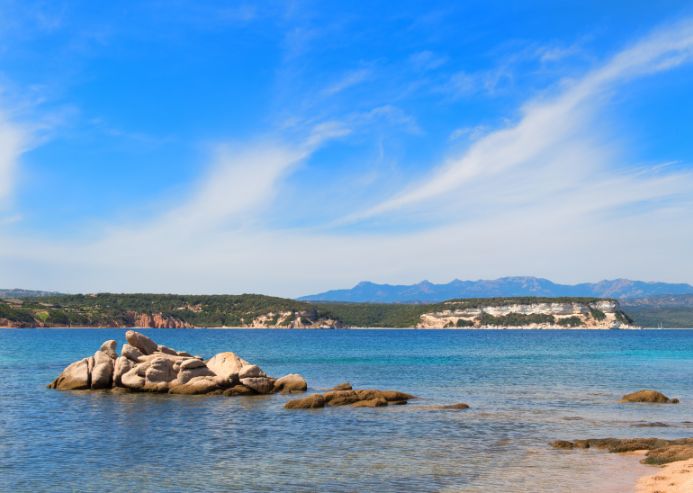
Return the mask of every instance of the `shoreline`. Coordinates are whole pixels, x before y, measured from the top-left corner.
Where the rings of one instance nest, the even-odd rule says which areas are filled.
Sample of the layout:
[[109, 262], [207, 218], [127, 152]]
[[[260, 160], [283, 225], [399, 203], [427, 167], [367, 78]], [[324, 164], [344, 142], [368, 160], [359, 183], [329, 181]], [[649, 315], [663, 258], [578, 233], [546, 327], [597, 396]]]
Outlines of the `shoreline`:
[[635, 486], [636, 493], [689, 493], [693, 491], [693, 459], [673, 462], [659, 466], [650, 466], [652, 469], [652, 474], [644, 475], [640, 477]]

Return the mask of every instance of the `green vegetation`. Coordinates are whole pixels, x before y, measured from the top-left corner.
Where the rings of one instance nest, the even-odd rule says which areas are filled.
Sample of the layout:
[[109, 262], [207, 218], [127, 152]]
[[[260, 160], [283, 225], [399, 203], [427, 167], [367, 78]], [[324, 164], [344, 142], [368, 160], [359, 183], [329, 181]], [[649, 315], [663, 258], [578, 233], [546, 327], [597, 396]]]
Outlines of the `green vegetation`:
[[639, 305], [635, 306], [627, 306], [628, 314], [638, 326], [655, 328], [660, 326], [664, 328], [693, 328], [693, 306], [664, 306]]
[[[91, 295], [71, 295], [49, 296], [0, 301], [0, 325], [23, 326], [60, 326], [125, 327], [134, 325], [138, 316], [160, 315], [167, 320], [167, 325], [178, 326], [186, 324], [197, 327], [243, 326], [262, 316], [268, 325], [273, 326], [279, 323], [281, 314], [290, 313], [282, 324], [298, 319], [308, 326], [314, 321], [332, 319], [350, 327], [416, 327], [424, 313], [436, 313], [517, 304], [548, 303], [590, 303], [602, 300], [594, 298], [534, 298], [528, 297], [454, 300], [432, 304], [390, 304], [306, 302], [260, 295], [181, 295], [159, 294], [104, 294]], [[555, 326], [576, 327], [582, 324], [580, 318], [557, 319], [550, 315], [513, 313], [503, 316], [494, 316], [484, 313], [475, 320], [461, 320], [448, 323], [450, 327], [494, 326], [499, 327], [520, 327], [535, 324], [546, 324]], [[601, 310], [590, 308], [593, 318], [603, 320], [606, 316]], [[626, 314], [617, 313], [621, 320], [626, 322], [630, 320]]]
[[557, 324], [560, 326], [565, 327], [578, 327], [582, 325], [582, 322], [580, 318], [576, 316], [572, 316], [570, 317], [563, 318], [557, 320]]

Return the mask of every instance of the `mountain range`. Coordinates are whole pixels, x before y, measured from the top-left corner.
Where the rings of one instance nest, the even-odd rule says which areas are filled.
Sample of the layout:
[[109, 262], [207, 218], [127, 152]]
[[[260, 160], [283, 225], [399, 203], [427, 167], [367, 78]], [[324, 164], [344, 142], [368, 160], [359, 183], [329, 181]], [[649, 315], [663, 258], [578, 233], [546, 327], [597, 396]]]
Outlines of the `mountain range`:
[[461, 280], [457, 279], [445, 284], [436, 284], [426, 281], [411, 285], [400, 285], [380, 284], [364, 281], [349, 289], [332, 290], [297, 298], [302, 301], [327, 301], [389, 303], [428, 303], [460, 298], [484, 298], [526, 296], [557, 297], [591, 297], [625, 299], [667, 295], [676, 295], [693, 294], [693, 286], [685, 283], [643, 282], [625, 279], [605, 280], [594, 283], [581, 283], [572, 285], [555, 283], [547, 279], [532, 277], [503, 277], [495, 280]]

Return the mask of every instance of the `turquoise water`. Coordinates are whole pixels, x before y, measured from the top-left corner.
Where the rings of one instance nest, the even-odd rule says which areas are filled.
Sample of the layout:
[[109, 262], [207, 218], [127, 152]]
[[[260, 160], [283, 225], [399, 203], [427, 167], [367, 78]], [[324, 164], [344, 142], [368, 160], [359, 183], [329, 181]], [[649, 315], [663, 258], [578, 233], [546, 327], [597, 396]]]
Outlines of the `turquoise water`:
[[[124, 331], [105, 329], [83, 330], [0, 330], [0, 491], [337, 491], [342, 492], [461, 491], [607, 491], [632, 491], [636, 459], [590, 451], [557, 451], [546, 446], [549, 440], [612, 436], [693, 437], [693, 331], [487, 331], [361, 330], [310, 331], [278, 330], [143, 330], [159, 343], [207, 357], [231, 349], [275, 376], [297, 371], [306, 377], [313, 391], [347, 381], [358, 387], [398, 389], [421, 397], [408, 405], [376, 409], [329, 408], [312, 411], [288, 411], [281, 408], [288, 397], [278, 395], [241, 398], [49, 391], [45, 386], [69, 363], [94, 352], [106, 338], [124, 342]], [[642, 388], [656, 388], [683, 401], [678, 405], [622, 405], [617, 402], [622, 394]], [[431, 411], [425, 405], [466, 402], [473, 407], [466, 411]], [[670, 427], [641, 428], [638, 422], [666, 422]]]

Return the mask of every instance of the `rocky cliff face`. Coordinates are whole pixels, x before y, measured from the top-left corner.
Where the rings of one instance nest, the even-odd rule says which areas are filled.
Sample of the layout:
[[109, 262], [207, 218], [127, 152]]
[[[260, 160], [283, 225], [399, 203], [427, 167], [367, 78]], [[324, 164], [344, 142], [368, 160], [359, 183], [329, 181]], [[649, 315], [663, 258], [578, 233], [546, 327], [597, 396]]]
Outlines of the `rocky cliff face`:
[[594, 329], [635, 328], [630, 320], [620, 309], [618, 302], [610, 300], [591, 302], [512, 303], [474, 308], [469, 308], [462, 303], [453, 301], [444, 303], [445, 310], [422, 314], [417, 328], [561, 328]]
[[243, 327], [254, 328], [340, 328], [345, 326], [339, 321], [334, 319], [318, 317], [314, 312], [308, 311], [285, 311], [276, 313], [272, 312], [256, 317], [249, 321], [243, 320]]

